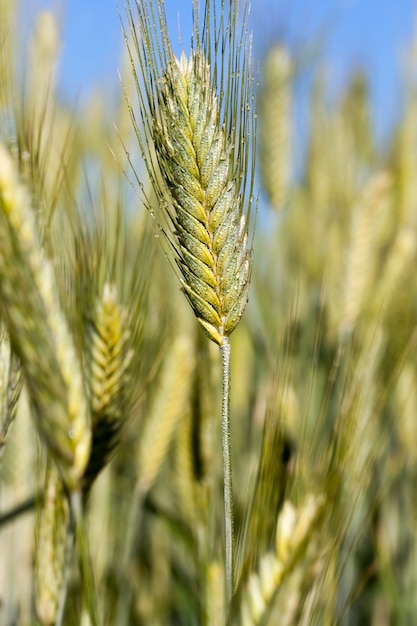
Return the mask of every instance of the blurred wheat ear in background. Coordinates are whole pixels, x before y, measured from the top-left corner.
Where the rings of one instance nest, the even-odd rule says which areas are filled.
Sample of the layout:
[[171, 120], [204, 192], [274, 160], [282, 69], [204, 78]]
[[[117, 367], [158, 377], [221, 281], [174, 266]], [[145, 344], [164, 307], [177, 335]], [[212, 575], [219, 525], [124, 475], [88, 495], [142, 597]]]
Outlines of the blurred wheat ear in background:
[[80, 366], [58, 299], [52, 269], [46, 258], [42, 256], [37, 230], [28, 194], [20, 183], [15, 165], [4, 147], [0, 146], [0, 289], [2, 301], [2, 312], [11, 340], [12, 345], [21, 362], [35, 418], [52, 456], [58, 464], [64, 480], [69, 489], [76, 489], [87, 464], [90, 448], [91, 430]]
[[129, 332], [127, 326], [127, 315], [117, 303], [117, 287], [106, 282], [101, 299], [97, 302], [90, 326], [87, 344], [90, 349], [88, 368], [89, 400], [92, 418], [92, 451], [83, 478], [83, 491], [87, 494], [96, 477], [107, 463], [111, 454], [117, 446], [128, 413], [127, 390], [129, 382], [129, 366], [132, 359], [132, 352], [129, 348]]
[[286, 204], [287, 200], [291, 163], [293, 114], [292, 91], [293, 69], [290, 54], [284, 47], [276, 44], [268, 50], [263, 63], [263, 82], [259, 98], [260, 129], [259, 136], [259, 142], [260, 162], [263, 187], [273, 208], [280, 209]]

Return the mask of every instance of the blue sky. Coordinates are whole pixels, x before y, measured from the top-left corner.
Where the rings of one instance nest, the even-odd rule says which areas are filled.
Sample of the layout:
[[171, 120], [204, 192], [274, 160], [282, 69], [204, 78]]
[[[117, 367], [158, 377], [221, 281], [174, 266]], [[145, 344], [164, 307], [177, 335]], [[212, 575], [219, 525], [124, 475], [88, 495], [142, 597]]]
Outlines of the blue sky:
[[[295, 50], [302, 48], [311, 43], [314, 57], [306, 59], [313, 67], [315, 62], [325, 63], [333, 92], [337, 94], [353, 67], [363, 66], [371, 78], [371, 92], [375, 115], [375, 125], [379, 134], [383, 134], [395, 118], [399, 103], [400, 77], [404, 72], [406, 53], [410, 47], [417, 15], [417, 0], [252, 0], [252, 14], [255, 48], [259, 50], [265, 41], [278, 37], [285, 41]], [[21, 0], [22, 9], [20, 21], [25, 32], [32, 22], [34, 14], [40, 10], [53, 10], [62, 20], [62, 44], [59, 86], [62, 96], [69, 101], [83, 101], [96, 87], [104, 87], [106, 91], [118, 89], [117, 70], [120, 66], [123, 47], [120, 24], [114, 0]], [[185, 42], [190, 26], [190, 12], [191, 0], [165, 0], [173, 38], [177, 38], [179, 14], [182, 34]]]

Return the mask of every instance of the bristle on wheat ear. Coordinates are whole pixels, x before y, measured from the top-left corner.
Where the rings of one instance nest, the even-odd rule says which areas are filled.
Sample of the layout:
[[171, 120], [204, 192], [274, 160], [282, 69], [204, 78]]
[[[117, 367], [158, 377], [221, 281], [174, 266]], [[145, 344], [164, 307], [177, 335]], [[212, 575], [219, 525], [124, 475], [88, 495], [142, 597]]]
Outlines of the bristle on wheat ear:
[[247, 302], [251, 264], [252, 249], [248, 245], [248, 223], [242, 209], [239, 172], [232, 159], [232, 143], [221, 123], [217, 96], [211, 82], [210, 67], [201, 51], [192, 52], [189, 61], [183, 53], [180, 61], [172, 54], [165, 71], [159, 96], [159, 114], [152, 131], [160, 170], [169, 199], [167, 208], [174, 235], [172, 241], [184, 291], [198, 320], [210, 338], [220, 346], [238, 324]]

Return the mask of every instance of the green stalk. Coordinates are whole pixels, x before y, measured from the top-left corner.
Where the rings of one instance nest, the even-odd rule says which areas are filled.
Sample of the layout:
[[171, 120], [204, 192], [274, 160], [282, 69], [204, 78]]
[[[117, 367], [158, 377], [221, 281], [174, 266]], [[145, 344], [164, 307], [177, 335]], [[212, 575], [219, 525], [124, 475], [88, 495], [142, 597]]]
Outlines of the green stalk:
[[71, 493], [70, 497], [71, 513], [73, 517], [77, 554], [81, 575], [84, 598], [90, 620], [91, 626], [99, 626], [96, 591], [94, 581], [92, 565], [89, 550], [87, 534], [82, 503], [82, 492], [78, 490]]
[[137, 550], [139, 541], [144, 510], [146, 494], [137, 483], [133, 498], [126, 529], [127, 536], [121, 558], [121, 565], [119, 571], [118, 592], [116, 618], [116, 626], [124, 626], [128, 625], [133, 593], [133, 587], [130, 580], [130, 573], [131, 565]]
[[225, 547], [225, 572], [226, 594], [226, 610], [230, 607], [234, 585], [234, 538], [232, 480], [230, 429], [230, 357], [231, 347], [226, 336], [220, 348], [222, 357], [222, 442], [223, 464], [224, 494]]

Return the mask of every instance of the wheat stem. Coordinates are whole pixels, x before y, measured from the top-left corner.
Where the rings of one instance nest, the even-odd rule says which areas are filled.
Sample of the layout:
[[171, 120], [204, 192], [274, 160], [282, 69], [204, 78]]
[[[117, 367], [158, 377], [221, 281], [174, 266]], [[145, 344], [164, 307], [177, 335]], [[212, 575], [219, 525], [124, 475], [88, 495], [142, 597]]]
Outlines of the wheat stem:
[[226, 594], [226, 606], [230, 606], [233, 593], [234, 579], [234, 537], [232, 483], [231, 448], [230, 433], [230, 358], [231, 348], [227, 337], [224, 341], [220, 348], [222, 359], [222, 378], [223, 382], [222, 391], [222, 442], [223, 464], [224, 492], [224, 511], [225, 533], [225, 572]]
[[[129, 516], [127, 527], [127, 537], [122, 555], [121, 565], [119, 577], [119, 586], [115, 626], [124, 626], [128, 623], [129, 615], [133, 592], [133, 588], [129, 578], [129, 567], [131, 563], [138, 546], [142, 524], [145, 494], [138, 483], [137, 483]], [[128, 575], [128, 580], [125, 579]]]
[[91, 626], [99, 626], [97, 606], [97, 594], [95, 588], [92, 565], [87, 538], [87, 531], [85, 523], [82, 500], [82, 490], [75, 490], [70, 495], [70, 500], [71, 512], [73, 519], [77, 555], [82, 581], [82, 587], [85, 595], [85, 599]]

